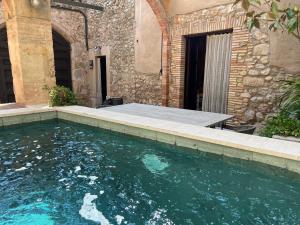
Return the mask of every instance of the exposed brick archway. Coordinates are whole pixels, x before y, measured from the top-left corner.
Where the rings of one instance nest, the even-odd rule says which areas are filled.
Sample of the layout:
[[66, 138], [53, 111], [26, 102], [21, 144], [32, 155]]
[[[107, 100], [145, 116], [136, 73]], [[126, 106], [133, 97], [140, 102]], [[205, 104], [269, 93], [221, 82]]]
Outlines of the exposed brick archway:
[[169, 33], [168, 21], [166, 12], [163, 6], [160, 1], [161, 0], [147, 0], [148, 4], [149, 4], [153, 11], [156, 16], [160, 26], [163, 33]]
[[170, 53], [170, 46], [171, 48], [170, 39], [170, 33], [168, 19], [166, 12], [160, 0], [147, 0], [148, 3], [152, 9], [157, 18], [159, 24], [163, 35], [163, 42], [162, 63], [162, 67], [163, 71], [162, 76], [162, 105], [164, 106], [168, 106], [169, 94], [169, 77], [170, 69], [169, 65]]

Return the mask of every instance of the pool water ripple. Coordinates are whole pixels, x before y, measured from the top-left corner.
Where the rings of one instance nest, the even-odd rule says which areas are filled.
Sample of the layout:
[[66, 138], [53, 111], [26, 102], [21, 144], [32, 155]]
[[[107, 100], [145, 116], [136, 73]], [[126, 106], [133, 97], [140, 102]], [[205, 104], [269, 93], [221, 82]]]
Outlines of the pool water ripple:
[[34, 224], [41, 225], [64, 224], [68, 225], [103, 224], [153, 225], [182, 224], [278, 224], [295, 225], [300, 224], [300, 176], [287, 171], [253, 162], [227, 158], [129, 136], [67, 122], [53, 120], [45, 122], [5, 128], [0, 131], [0, 225]]

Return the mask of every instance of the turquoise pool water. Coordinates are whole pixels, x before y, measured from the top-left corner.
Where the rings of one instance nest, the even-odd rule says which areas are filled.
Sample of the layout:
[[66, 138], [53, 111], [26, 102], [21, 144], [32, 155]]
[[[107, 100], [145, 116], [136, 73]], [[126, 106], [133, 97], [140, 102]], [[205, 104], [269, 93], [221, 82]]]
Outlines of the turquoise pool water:
[[185, 224], [284, 224], [289, 225], [300, 224], [300, 175], [257, 163], [223, 157], [168, 145], [89, 127], [61, 121], [50, 121], [0, 129], [0, 224], [44, 225], [65, 224], [71, 225], [100, 224], [156, 225]]

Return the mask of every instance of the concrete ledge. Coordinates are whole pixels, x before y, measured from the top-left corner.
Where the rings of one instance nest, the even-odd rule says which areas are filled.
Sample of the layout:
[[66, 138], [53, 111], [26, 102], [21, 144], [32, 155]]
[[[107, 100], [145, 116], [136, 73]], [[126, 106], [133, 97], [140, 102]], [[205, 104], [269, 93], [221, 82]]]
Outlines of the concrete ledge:
[[282, 140], [296, 142], [300, 143], [300, 137], [296, 138], [297, 137], [286, 137], [277, 135], [273, 135], [273, 137], [271, 138]]
[[16, 112], [10, 111], [10, 115], [0, 112], [0, 125], [4, 126], [19, 123], [24, 123], [42, 120], [57, 118], [83, 124], [118, 132], [167, 143], [211, 153], [237, 158], [256, 161], [290, 170], [295, 172], [300, 173], [300, 144], [298, 143], [249, 135], [191, 125], [137, 116], [78, 106], [63, 107], [42, 109], [36, 111], [20, 109]]
[[55, 109], [51, 108], [21, 108], [17, 109], [14, 109], [0, 110], [0, 126], [5, 126], [14, 125], [33, 122], [48, 120], [57, 118], [57, 112]]

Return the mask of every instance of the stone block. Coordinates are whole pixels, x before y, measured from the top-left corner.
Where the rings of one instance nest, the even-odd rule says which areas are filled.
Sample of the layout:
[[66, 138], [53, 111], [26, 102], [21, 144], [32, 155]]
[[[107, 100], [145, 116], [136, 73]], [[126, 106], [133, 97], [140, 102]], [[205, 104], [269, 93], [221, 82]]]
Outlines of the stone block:
[[253, 156], [253, 153], [251, 152], [238, 149], [226, 147], [224, 147], [223, 155], [224, 154], [226, 156], [236, 158], [247, 160], [252, 160]]
[[300, 161], [290, 160], [286, 160], [286, 165], [288, 170], [293, 171], [300, 174]]
[[170, 144], [174, 144], [176, 143], [175, 136], [171, 134], [163, 133], [159, 132], [161, 133], [157, 133], [157, 141], [166, 143]]
[[106, 121], [102, 120], [97, 120], [96, 123], [97, 123], [97, 127], [108, 130], [110, 130], [111, 126], [111, 122]]
[[270, 68], [267, 68], [263, 70], [259, 73], [262, 75], [266, 76], [270, 74]]
[[124, 129], [125, 134], [131, 135], [134, 136], [140, 136], [140, 128], [129, 126], [125, 126], [125, 131]]
[[254, 46], [253, 51], [253, 55], [258, 56], [264, 56], [268, 55], [270, 51], [269, 49], [269, 45], [267, 44], [257, 44], [259, 45]]
[[149, 139], [153, 140], [157, 140], [157, 133], [154, 131], [145, 129], [141, 129], [140, 132], [140, 137]]
[[7, 126], [11, 125], [22, 124], [23, 120], [23, 115], [18, 115], [20, 116], [11, 116], [3, 118], [3, 126]]
[[189, 148], [194, 149], [198, 149], [198, 141], [190, 139], [183, 137], [176, 136], [176, 144], [177, 146]]
[[245, 92], [244, 94], [243, 92], [240, 96], [243, 98], [250, 98], [251, 96], [249, 93]]
[[254, 87], [259, 87], [264, 85], [264, 80], [263, 78], [249, 77], [245, 77], [244, 80], [244, 85]]
[[263, 101], [263, 97], [255, 97], [257, 96], [253, 97], [249, 100], [251, 100], [251, 102], [257, 103], [258, 102], [262, 102]]
[[198, 145], [198, 150], [203, 151], [201, 152], [206, 152], [219, 155], [223, 155], [224, 150], [223, 146], [215, 144], [207, 143], [208, 142], [199, 141], [197, 145]]
[[248, 74], [252, 76], [256, 76], [259, 75], [259, 71], [257, 70], [252, 69], [248, 71]]
[[272, 76], [268, 76], [264, 79], [267, 81], [270, 81], [274, 78]]
[[260, 62], [263, 64], [267, 64], [269, 61], [269, 57], [268, 56], [264, 56], [260, 58]]
[[111, 123], [110, 128], [112, 131], [121, 133], [125, 133], [125, 125], [120, 124], [116, 123]]
[[265, 65], [261, 64], [257, 64], [256, 63], [255, 68], [260, 69], [264, 69], [265, 67]]
[[253, 160], [259, 162], [275, 166], [282, 168], [286, 168], [287, 167], [286, 163], [286, 159], [273, 156], [257, 153], [254, 152], [253, 155]]
[[254, 119], [255, 117], [255, 111], [250, 109], [245, 112], [245, 117], [246, 121], [249, 121]]
[[40, 121], [40, 115], [39, 113], [35, 113], [33, 114], [23, 115], [23, 118], [22, 123], [27, 123]]
[[93, 126], [93, 127], [97, 127], [98, 125], [95, 118], [88, 117], [83, 115], [84, 116], [78, 115], [72, 115], [72, 121], [86, 125]]
[[40, 113], [40, 120], [42, 121], [46, 120], [55, 119], [57, 118], [57, 112], [42, 112], [44, 113]]
[[70, 121], [74, 121], [73, 118], [73, 116], [71, 114], [63, 112], [58, 111], [57, 114], [57, 118], [60, 119]]
[[261, 112], [257, 112], [256, 115], [256, 120], [259, 122], [263, 121], [265, 117], [264, 116]]

